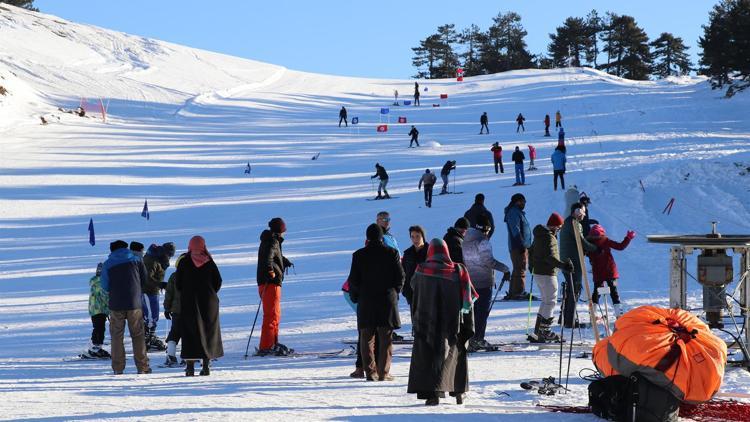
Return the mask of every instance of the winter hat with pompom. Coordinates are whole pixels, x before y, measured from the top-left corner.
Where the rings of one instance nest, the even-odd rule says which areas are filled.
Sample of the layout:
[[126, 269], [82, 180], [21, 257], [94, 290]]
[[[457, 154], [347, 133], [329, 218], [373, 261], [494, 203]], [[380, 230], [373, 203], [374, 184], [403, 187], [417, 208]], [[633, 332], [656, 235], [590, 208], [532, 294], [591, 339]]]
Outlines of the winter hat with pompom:
[[285, 223], [283, 219], [279, 217], [278, 217], [271, 219], [268, 224], [269, 227], [273, 233], [285, 233], [286, 231], [286, 227]]
[[600, 225], [597, 224], [592, 226], [589, 232], [589, 236], [596, 237], [601, 237], [606, 236], [606, 232], [604, 228]]
[[564, 220], [561, 215], [556, 212], [553, 212], [550, 216], [547, 222], [547, 226], [550, 227], [559, 227], [563, 225], [564, 224]]

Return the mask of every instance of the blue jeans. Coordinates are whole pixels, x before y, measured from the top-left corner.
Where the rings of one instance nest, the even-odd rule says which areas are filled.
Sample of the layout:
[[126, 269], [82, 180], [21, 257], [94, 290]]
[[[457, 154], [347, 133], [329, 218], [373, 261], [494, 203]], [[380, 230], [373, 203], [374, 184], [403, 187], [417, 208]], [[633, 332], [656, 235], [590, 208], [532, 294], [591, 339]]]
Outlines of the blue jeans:
[[525, 178], [524, 167], [523, 163], [516, 163], [515, 166], [515, 173], [516, 183], [525, 184]]
[[476, 288], [479, 297], [474, 304], [475, 330], [475, 334], [473, 338], [477, 340], [483, 340], [485, 336], [487, 321], [490, 312], [490, 308], [492, 300], [492, 287], [488, 287], [486, 288]]

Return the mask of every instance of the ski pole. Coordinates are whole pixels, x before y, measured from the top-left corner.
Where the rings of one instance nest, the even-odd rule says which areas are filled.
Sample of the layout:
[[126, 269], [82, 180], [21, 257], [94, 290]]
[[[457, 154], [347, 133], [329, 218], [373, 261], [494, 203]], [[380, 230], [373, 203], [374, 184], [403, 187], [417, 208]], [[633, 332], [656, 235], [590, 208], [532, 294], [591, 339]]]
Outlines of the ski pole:
[[246, 348], [246, 352], [244, 356], [244, 360], [248, 358], [249, 347], [257, 321], [259, 313], [262, 303], [264, 293], [268, 284], [266, 283], [263, 288], [261, 293], [259, 302], [258, 306], [252, 326], [250, 335], [247, 344]]
[[503, 287], [505, 283], [505, 280], [503, 279], [493, 298], [493, 300], [491, 304], [490, 305], [489, 312], [491, 312], [493, 306], [497, 299], [498, 294], [499, 294]]
[[562, 370], [563, 348], [564, 336], [565, 322], [565, 318], [566, 304], [568, 295], [567, 290], [567, 280], [565, 281], [566, 287], [563, 291], [563, 299], [561, 307], [561, 317], [560, 340], [559, 365], [559, 369], [558, 380], [562, 380]]
[[[572, 350], [573, 342], [575, 327], [575, 322], [571, 326], [571, 332], [569, 348], [568, 360], [566, 376], [566, 394], [569, 381], [570, 369], [572, 357]], [[577, 319], [577, 297], [576, 300], [573, 304], [573, 310], [574, 310], [573, 314], [576, 315], [576, 321]], [[582, 335], [580, 331], [580, 322], [579, 324], [579, 338], [583, 339]], [[573, 297], [575, 298], [575, 294], [573, 290], [573, 286], [571, 284], [571, 292], [573, 293]], [[561, 353], [562, 351], [562, 343], [561, 345]]]
[[531, 308], [532, 298], [534, 276], [534, 274], [533, 273], [532, 273], [530, 285], [529, 298], [528, 310], [527, 319], [527, 323], [526, 332], [527, 336], [529, 335], [530, 321]]

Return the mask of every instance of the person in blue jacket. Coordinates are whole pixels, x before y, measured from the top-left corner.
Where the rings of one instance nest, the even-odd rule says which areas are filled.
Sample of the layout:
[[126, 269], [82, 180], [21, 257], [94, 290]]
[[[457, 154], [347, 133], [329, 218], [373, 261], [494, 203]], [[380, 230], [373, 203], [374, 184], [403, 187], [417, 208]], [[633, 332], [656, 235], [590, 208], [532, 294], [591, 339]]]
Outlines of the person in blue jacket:
[[516, 193], [511, 197], [511, 201], [505, 209], [504, 220], [507, 226], [508, 238], [508, 246], [513, 268], [510, 283], [510, 287], [504, 300], [529, 300], [529, 293], [525, 291], [525, 285], [526, 269], [528, 265], [528, 249], [532, 244], [531, 228], [524, 212], [526, 201], [524, 195], [520, 193]]
[[564, 190], [565, 188], [564, 174], [566, 170], [566, 155], [564, 147], [557, 146], [554, 151], [551, 157], [551, 161], [553, 166], [553, 180], [554, 190], [557, 191], [558, 179], [560, 179], [561, 189]]

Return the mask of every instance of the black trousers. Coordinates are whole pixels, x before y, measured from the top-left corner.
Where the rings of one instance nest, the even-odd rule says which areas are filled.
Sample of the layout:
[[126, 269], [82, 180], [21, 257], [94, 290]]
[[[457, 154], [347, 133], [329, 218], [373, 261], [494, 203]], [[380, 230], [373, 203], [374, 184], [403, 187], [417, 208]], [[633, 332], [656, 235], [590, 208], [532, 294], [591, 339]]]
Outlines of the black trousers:
[[564, 191], [565, 187], [564, 175], [565, 171], [563, 170], [554, 170], [553, 182], [554, 186], [554, 190], [557, 190], [558, 180], [559, 177], [560, 181], [561, 187]]
[[495, 173], [497, 174], [499, 168], [499, 173], [504, 173], [504, 169], [502, 161], [502, 159], [494, 159], [494, 161]]
[[91, 337], [91, 343], [94, 345], [102, 345], [104, 341], [106, 321], [107, 321], [107, 314], [97, 314], [92, 316], [91, 315], [91, 319], [93, 327]]
[[169, 333], [167, 337], [166, 342], [173, 341], [178, 344], [181, 338], [180, 323], [180, 313], [171, 313], [171, 327]]
[[525, 127], [523, 123], [518, 123], [517, 128], [517, 134], [521, 128], [525, 133]]
[[412, 145], [412, 143], [416, 143], [417, 146], [419, 146], [418, 139], [417, 135], [414, 135], [413, 137], [412, 135], [409, 146], [411, 147]]
[[433, 187], [434, 185], [429, 184], [425, 184], [424, 187], [424, 197], [425, 201], [429, 208], [431, 206], [433, 194]]
[[415, 96], [414, 99], [414, 105], [416, 106], [420, 105], [420, 98], [419, 96]]
[[545, 124], [545, 135], [543, 136], [551, 136], [549, 131], [549, 127], [551, 127], [547, 124], [546, 126]]
[[562, 126], [560, 121], [556, 121], [556, 125], [555, 127], [556, 129]]
[[[610, 295], [613, 304], [619, 304], [620, 302], [619, 293], [617, 289], [617, 279], [613, 279], [611, 280], [607, 280], [606, 283], [610, 289]], [[597, 304], [599, 303], [599, 298], [600, 296], [598, 292], [598, 287], [603, 287], [604, 283], [596, 283], [594, 290], [592, 294], [592, 301]]]
[[483, 133], [483, 132], [486, 127], [487, 130], [488, 135], [489, 133], [489, 129], [488, 124], [482, 122], [480, 130], [480, 134]]
[[340, 119], [338, 125], [340, 127], [342, 121], [344, 122], [347, 127], [348, 127], [348, 125], [347, 118], [343, 117], [340, 117]]

